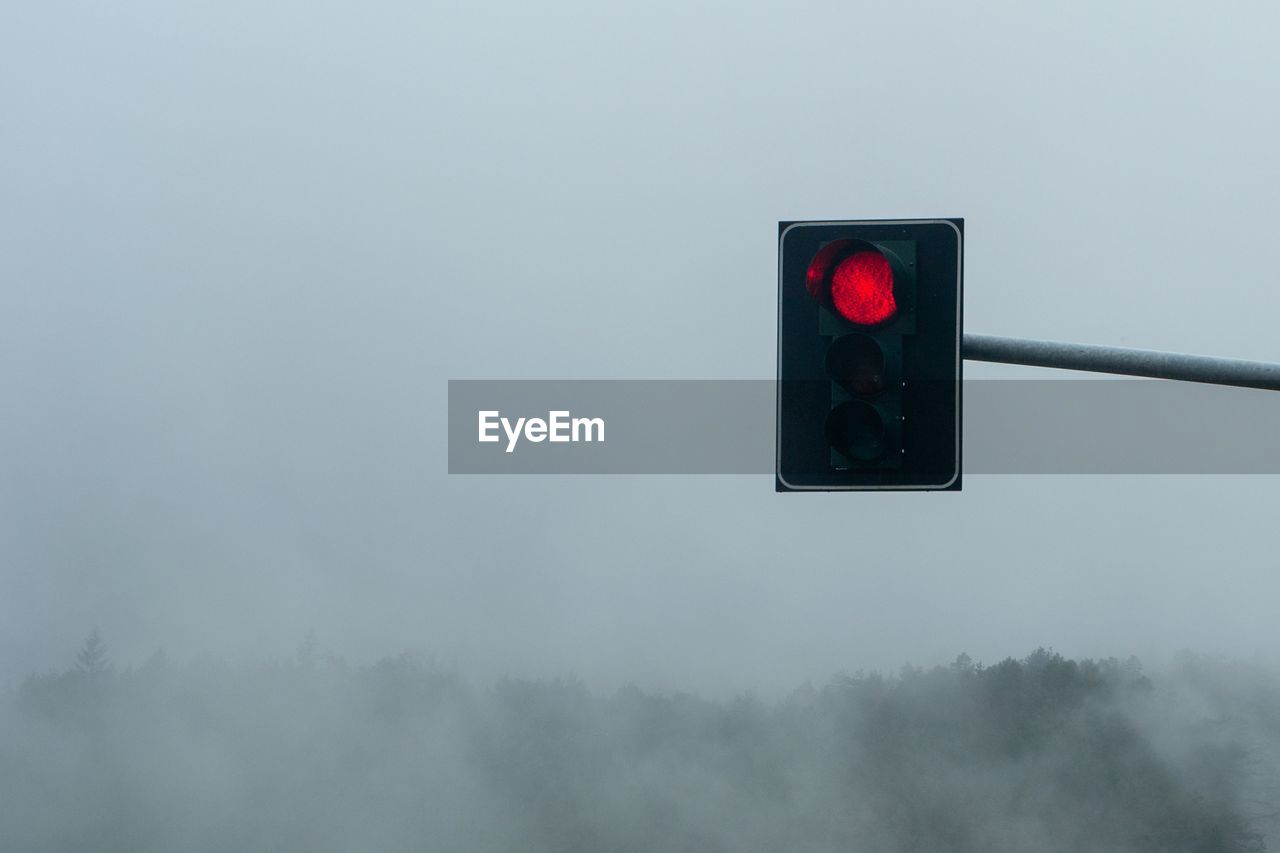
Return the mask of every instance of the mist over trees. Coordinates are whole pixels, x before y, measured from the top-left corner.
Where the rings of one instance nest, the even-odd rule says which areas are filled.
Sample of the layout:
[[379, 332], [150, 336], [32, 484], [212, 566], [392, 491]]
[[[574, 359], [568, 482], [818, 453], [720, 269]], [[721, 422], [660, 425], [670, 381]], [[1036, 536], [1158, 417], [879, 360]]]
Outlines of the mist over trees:
[[574, 680], [505, 680], [480, 688], [429, 660], [404, 654], [359, 667], [321, 653], [311, 637], [291, 660], [240, 668], [206, 660], [177, 664], [158, 653], [140, 666], [114, 667], [96, 630], [65, 671], [32, 676], [5, 695], [0, 719], [0, 848], [27, 851], [922, 851], [1262, 851], [1280, 805], [1275, 772], [1280, 736], [1280, 688], [1272, 677], [1247, 668], [1190, 657], [1162, 676], [1144, 674], [1137, 661], [1072, 661], [1045, 650], [983, 667], [962, 654], [951, 666], [839, 677], [770, 703], [745, 695], [726, 701], [628, 688], [598, 696]]

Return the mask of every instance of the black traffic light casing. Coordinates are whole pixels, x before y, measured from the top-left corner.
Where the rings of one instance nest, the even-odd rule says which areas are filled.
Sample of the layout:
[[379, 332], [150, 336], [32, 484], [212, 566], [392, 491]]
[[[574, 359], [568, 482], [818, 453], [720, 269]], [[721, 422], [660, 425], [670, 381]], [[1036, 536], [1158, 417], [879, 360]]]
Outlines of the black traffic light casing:
[[961, 366], [963, 247], [963, 219], [779, 222], [779, 325], [776, 490], [780, 491], [847, 490], [958, 490], [961, 485]]

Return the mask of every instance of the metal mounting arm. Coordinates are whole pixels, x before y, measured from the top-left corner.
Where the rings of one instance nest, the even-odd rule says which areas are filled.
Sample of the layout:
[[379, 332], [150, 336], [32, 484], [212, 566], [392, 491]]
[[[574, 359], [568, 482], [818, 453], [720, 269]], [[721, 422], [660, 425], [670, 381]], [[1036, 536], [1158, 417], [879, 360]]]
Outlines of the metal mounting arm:
[[965, 334], [963, 338], [962, 353], [964, 359], [970, 360], [1127, 375], [1223, 385], [1280, 390], [1280, 364], [1116, 347]]

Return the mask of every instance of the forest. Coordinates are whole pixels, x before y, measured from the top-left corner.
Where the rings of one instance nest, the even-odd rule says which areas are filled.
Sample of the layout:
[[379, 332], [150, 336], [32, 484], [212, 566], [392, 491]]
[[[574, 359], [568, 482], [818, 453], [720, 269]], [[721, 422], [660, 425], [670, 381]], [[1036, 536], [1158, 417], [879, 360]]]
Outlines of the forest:
[[95, 631], [66, 670], [34, 675], [6, 690], [0, 717], [0, 849], [20, 851], [756, 851], [1020, 851], [1264, 852], [1279, 806], [1280, 681], [1258, 668], [1187, 655], [1157, 675], [1133, 660], [1072, 660], [1045, 649], [985, 666], [962, 654], [948, 666], [841, 675], [766, 701], [749, 693], [721, 699], [627, 687], [603, 695], [572, 679], [506, 679], [480, 686], [429, 658], [405, 654], [358, 666], [321, 652], [312, 640], [287, 660], [238, 667], [206, 659], [177, 663], [159, 652], [141, 665], [118, 667]]

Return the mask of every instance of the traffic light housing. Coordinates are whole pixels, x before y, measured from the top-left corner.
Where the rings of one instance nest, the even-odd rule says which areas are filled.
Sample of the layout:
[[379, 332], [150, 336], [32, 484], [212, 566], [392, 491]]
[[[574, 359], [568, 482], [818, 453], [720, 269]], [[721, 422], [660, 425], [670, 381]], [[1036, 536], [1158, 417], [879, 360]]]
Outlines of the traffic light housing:
[[961, 375], [963, 220], [959, 219], [779, 222], [779, 323], [776, 490], [958, 490], [961, 485]]

